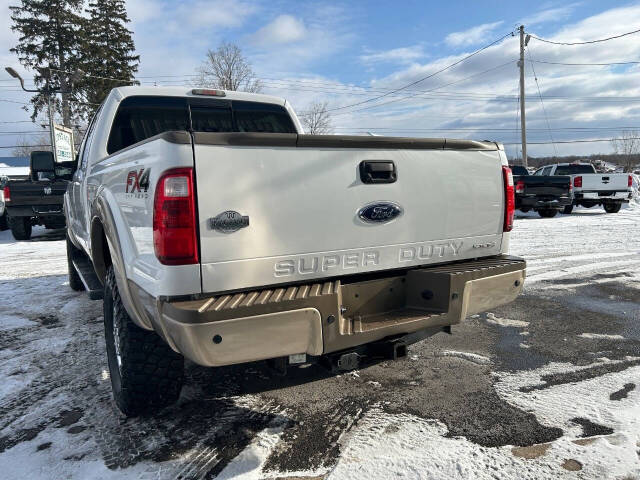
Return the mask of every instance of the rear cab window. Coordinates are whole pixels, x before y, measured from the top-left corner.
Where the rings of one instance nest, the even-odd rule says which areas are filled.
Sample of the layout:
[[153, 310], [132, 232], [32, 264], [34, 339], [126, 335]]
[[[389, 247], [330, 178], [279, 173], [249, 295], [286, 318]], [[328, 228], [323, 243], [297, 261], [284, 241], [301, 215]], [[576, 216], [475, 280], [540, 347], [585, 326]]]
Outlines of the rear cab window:
[[167, 131], [216, 132], [253, 132], [276, 133], [298, 133], [287, 110], [282, 106], [274, 104], [246, 101], [184, 97], [148, 96], [132, 96], [124, 99], [119, 106], [113, 122], [107, 146], [107, 152], [111, 154], [151, 137]]
[[529, 174], [526, 168], [522, 166], [513, 166], [511, 167], [513, 175], [518, 176], [528, 176]]
[[596, 173], [594, 167], [589, 164], [573, 164], [569, 165], [559, 165], [556, 170], [555, 175], [566, 175], [587, 174], [591, 174]]

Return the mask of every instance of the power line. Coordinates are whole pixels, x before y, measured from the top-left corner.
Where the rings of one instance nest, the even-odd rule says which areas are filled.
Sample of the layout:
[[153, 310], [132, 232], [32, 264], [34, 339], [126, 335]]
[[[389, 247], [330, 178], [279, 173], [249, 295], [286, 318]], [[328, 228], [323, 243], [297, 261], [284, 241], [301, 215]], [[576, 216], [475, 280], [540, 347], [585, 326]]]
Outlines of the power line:
[[[425, 128], [413, 128], [379, 127], [333, 127], [337, 130], [352, 130], [373, 131], [377, 130], [392, 131], [411, 131], [415, 132], [428, 131], [466, 131], [473, 132], [480, 131], [484, 132], [486, 131], [509, 132], [519, 131], [519, 128], [473, 128], [455, 127], [447, 128], [443, 127]], [[567, 131], [571, 132], [594, 131], [606, 131], [629, 130], [640, 129], [640, 126], [615, 126], [613, 127], [562, 127], [552, 128], [552, 131]], [[527, 128], [527, 131], [548, 131], [548, 128]]]
[[[491, 71], [496, 70], [505, 66], [513, 63], [513, 61], [509, 61], [497, 66], [492, 67], [488, 69], [471, 75], [455, 81], [440, 85], [436, 87], [427, 90], [423, 90], [420, 94], [428, 93], [450, 86], [454, 84], [461, 83], [471, 78], [487, 73]], [[347, 112], [338, 113], [332, 115], [341, 115], [355, 113], [369, 109], [379, 107], [396, 102], [398, 102], [417, 97], [419, 94], [414, 94], [397, 99], [365, 107]]]
[[463, 62], [487, 49], [513, 34], [511, 32], [495, 40], [489, 44], [479, 49], [457, 61], [442, 68], [433, 73], [419, 79], [406, 85], [393, 90], [391, 92], [381, 95], [359, 102], [327, 110], [329, 111], [335, 111], [353, 107], [385, 97], [393, 93], [404, 90], [435, 76]]
[[0, 99], [0, 102], [4, 102], [20, 104], [26, 105], [30, 103], [28, 102], [23, 102], [6, 99]]
[[640, 64], [640, 61], [615, 62], [603, 63], [574, 63], [556, 62], [536, 60], [530, 60], [535, 63], [555, 65], [572, 66], [604, 66], [627, 65], [631, 65]]
[[529, 34], [531, 38], [547, 43], [558, 45], [581, 45], [597, 43], [603, 42], [619, 38], [640, 32], [640, 29], [624, 33], [619, 35], [611, 36], [606, 38], [595, 40], [580, 42], [561, 42], [544, 39], [536, 36], [532, 34]]
[[47, 147], [51, 147], [51, 144], [43, 144], [41, 145], [16, 145], [4, 146], [0, 146], [1, 149], [16, 148], [21, 148], [27, 146], [25, 147], [34, 148]]
[[[567, 140], [565, 141], [561, 140], [557, 140], [553, 143], [562, 144], [587, 143], [610, 142], [616, 139], [612, 138], [608, 138], [606, 139], [596, 139], [574, 140]], [[528, 144], [545, 145], [552, 143], [550, 142], [527, 142]], [[640, 140], [640, 137], [626, 137], [630, 140]], [[502, 143], [505, 145], [514, 145], [519, 143]]]

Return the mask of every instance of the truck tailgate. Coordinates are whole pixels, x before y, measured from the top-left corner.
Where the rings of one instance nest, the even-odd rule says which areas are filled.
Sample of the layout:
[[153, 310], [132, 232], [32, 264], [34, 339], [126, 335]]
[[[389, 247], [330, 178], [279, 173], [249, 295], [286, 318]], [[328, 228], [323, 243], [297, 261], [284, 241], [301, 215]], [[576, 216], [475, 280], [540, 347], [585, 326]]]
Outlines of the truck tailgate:
[[67, 182], [62, 180], [51, 181], [39, 181], [26, 180], [22, 181], [13, 181], [7, 182], [11, 192], [11, 202], [7, 206], [33, 206], [54, 204], [58, 204], [62, 205], [62, 199], [67, 187]]
[[525, 184], [525, 188], [524, 193], [528, 195], [532, 195], [544, 197], [546, 196], [555, 197], [569, 194], [571, 182], [571, 176], [537, 176], [532, 175], [519, 177], [518, 180], [523, 180]]
[[[301, 147], [299, 143], [264, 146], [245, 144], [226, 145], [217, 140], [207, 141], [197, 134], [194, 148], [200, 239], [203, 292], [214, 292], [314, 279], [495, 255], [501, 251], [504, 193], [500, 152], [495, 148], [456, 150], [433, 149]], [[397, 170], [397, 179], [394, 183], [376, 184], [362, 183], [359, 163], [370, 160], [393, 161]], [[384, 203], [399, 206], [403, 212], [391, 221], [369, 223], [358, 214], [367, 205]], [[223, 224], [228, 215], [248, 218], [235, 224]]]
[[582, 190], [585, 191], [593, 190], [598, 191], [622, 191], [628, 189], [628, 174], [621, 174], [582, 174]]

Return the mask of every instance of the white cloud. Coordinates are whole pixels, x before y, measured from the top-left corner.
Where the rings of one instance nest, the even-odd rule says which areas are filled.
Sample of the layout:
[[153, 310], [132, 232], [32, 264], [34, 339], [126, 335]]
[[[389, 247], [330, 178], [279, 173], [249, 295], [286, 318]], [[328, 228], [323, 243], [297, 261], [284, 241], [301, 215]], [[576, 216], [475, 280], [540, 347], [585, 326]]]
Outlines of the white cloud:
[[545, 9], [540, 11], [517, 22], [519, 24], [525, 25], [525, 27], [550, 22], [558, 22], [566, 19], [573, 11], [577, 5], [574, 3], [561, 7]]
[[177, 12], [179, 19], [182, 24], [182, 28], [187, 27], [203, 28], [209, 30], [217, 28], [230, 28], [242, 26], [250, 16], [257, 12], [258, 8], [253, 4], [245, 1], [229, 0], [202, 0], [188, 4], [183, 2]]
[[285, 44], [302, 40], [306, 36], [307, 32], [305, 25], [302, 21], [290, 15], [280, 15], [271, 22], [260, 29], [251, 37], [253, 42], [263, 46]]
[[352, 32], [353, 24], [350, 20], [351, 11], [337, 6], [326, 5], [321, 9], [311, 5], [307, 6], [301, 5], [296, 17], [282, 15], [269, 24], [245, 38], [248, 45], [247, 54], [254, 63], [255, 71], [261, 75], [282, 77], [309, 74], [311, 66], [329, 59], [338, 52], [345, 50], [353, 42], [354, 36]]
[[476, 26], [464, 31], [450, 33], [450, 34], [446, 36], [445, 41], [448, 45], [455, 47], [473, 45], [481, 42], [486, 39], [488, 34], [503, 23], [503, 20], [491, 23], [487, 23]]
[[426, 55], [423, 49], [422, 45], [413, 45], [415, 46], [397, 48], [384, 51], [368, 53], [360, 56], [360, 60], [366, 63], [396, 63], [403, 64], [410, 63], [425, 57]]
[[218, 28], [230, 28], [242, 26], [248, 18], [259, 10], [255, 4], [246, 1], [228, 0], [199, 0], [175, 3], [171, 2], [167, 3], [157, 0], [128, 0], [127, 5], [127, 10], [134, 26], [153, 21], [156, 28], [160, 31], [167, 27], [174, 29], [179, 26], [180, 30], [187, 32], [191, 29], [205, 29], [210, 30]]

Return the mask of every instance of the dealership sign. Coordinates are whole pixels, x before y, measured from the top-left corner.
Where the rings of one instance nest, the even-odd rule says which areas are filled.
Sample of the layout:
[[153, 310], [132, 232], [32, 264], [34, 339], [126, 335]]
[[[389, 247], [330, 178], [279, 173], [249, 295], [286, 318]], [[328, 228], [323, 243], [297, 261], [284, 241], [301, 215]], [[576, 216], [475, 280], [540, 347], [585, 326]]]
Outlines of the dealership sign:
[[59, 125], [54, 125], [54, 131], [55, 147], [54, 149], [56, 162], [72, 161], [75, 155], [73, 137], [73, 131], [69, 128]]

